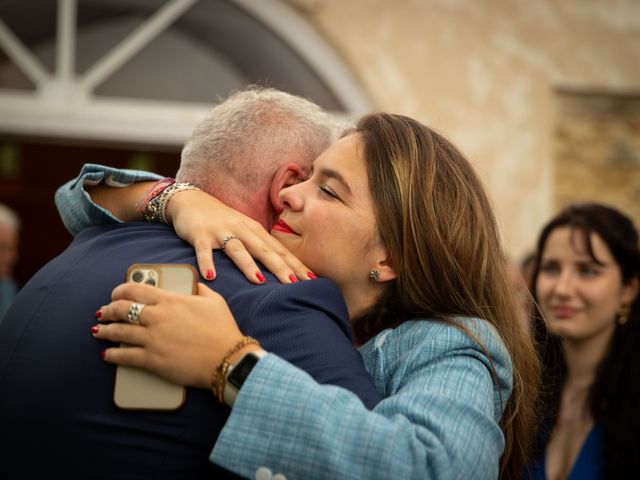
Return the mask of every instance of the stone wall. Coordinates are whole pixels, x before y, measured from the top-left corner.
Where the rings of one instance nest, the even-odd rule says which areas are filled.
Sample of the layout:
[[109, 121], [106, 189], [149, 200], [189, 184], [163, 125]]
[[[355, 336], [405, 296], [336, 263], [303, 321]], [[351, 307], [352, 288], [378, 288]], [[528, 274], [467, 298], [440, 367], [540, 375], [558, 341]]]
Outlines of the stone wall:
[[591, 93], [559, 92], [557, 96], [558, 110], [555, 143], [556, 172], [554, 177], [555, 191], [554, 206], [560, 208], [572, 202], [595, 200], [616, 206], [634, 219], [637, 226], [640, 226], [640, 97]]
[[[378, 108], [412, 116], [445, 133], [466, 152], [487, 184], [501, 223], [507, 249], [515, 257], [520, 257], [533, 246], [540, 226], [572, 195], [600, 194], [599, 190], [592, 191], [572, 190], [593, 182], [556, 183], [556, 178], [564, 177], [562, 165], [556, 166], [555, 135], [562, 98], [557, 91], [569, 89], [577, 93], [599, 91], [605, 95], [640, 94], [640, 2], [618, 0], [287, 0], [337, 50], [351, 67]], [[625, 179], [640, 175], [637, 164], [632, 163], [615, 175]], [[585, 169], [584, 174], [596, 173], [591, 169]]]

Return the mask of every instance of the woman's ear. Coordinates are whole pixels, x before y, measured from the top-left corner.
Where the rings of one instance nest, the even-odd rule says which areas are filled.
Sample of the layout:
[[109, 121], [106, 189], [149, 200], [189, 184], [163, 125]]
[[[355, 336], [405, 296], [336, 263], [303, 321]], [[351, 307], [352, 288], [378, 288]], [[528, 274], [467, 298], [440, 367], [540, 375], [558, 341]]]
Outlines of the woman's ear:
[[639, 290], [639, 282], [638, 277], [633, 277], [629, 283], [623, 286], [622, 301], [625, 303], [630, 304], [634, 301], [638, 294]]
[[397, 274], [394, 268], [390, 257], [387, 256], [384, 260], [380, 261], [376, 267], [372, 269], [380, 273], [376, 276], [375, 281], [380, 282], [384, 282], [393, 280], [397, 278]]

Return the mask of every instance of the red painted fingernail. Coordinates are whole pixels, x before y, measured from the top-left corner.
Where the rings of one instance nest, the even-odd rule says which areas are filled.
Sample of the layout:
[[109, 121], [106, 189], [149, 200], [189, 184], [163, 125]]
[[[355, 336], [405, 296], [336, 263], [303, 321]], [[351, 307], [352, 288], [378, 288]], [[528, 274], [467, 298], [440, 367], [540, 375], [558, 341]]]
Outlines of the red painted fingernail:
[[97, 319], [101, 318], [102, 314], [102, 312], [100, 309], [95, 312], [95, 316]]
[[97, 333], [99, 329], [99, 325], [95, 325], [91, 327], [91, 332], [92, 334], [96, 334]]
[[266, 279], [262, 273], [258, 271], [255, 275], [258, 280], [262, 283], [263, 283], [267, 280]]
[[289, 280], [293, 283], [298, 282], [299, 279], [293, 274], [290, 274], [288, 278], [289, 278]]
[[212, 280], [214, 277], [214, 273], [212, 269], [208, 269], [206, 273], [206, 277], [208, 280]]
[[104, 350], [100, 352], [100, 355], [103, 360], [106, 356], [106, 350]]
[[317, 279], [317, 277], [313, 272], [309, 271], [308, 270], [307, 275], [310, 279]]

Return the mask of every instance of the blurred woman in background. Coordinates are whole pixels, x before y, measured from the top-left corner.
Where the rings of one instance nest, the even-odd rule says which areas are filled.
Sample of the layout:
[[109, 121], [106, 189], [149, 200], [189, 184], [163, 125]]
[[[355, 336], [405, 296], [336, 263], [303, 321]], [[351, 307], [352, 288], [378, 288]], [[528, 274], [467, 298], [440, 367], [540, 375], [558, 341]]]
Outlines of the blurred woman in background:
[[564, 479], [637, 478], [640, 473], [640, 341], [640, 313], [638, 295], [640, 264], [638, 233], [630, 219], [616, 209], [601, 204], [590, 203], [569, 206], [549, 222], [540, 235], [533, 278], [533, 295], [539, 308], [533, 327], [542, 350], [543, 376], [541, 407], [541, 432], [539, 437], [537, 461], [529, 472], [532, 479]]

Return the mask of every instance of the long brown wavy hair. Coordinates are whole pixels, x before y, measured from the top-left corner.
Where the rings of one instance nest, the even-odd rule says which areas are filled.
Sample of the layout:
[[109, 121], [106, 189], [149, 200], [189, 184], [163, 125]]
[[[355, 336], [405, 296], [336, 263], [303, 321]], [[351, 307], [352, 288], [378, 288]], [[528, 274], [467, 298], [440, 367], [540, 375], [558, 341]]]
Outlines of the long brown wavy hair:
[[456, 147], [440, 134], [412, 119], [399, 115], [376, 113], [367, 115], [359, 121], [354, 131], [362, 136], [371, 194], [374, 202], [380, 238], [390, 253], [390, 258], [397, 275], [379, 303], [371, 310], [354, 321], [354, 332], [357, 341], [364, 342], [386, 328], [393, 327], [408, 319], [420, 317], [453, 323], [452, 317], [463, 315], [482, 318], [496, 328], [510, 354], [513, 365], [513, 392], [507, 401], [500, 423], [505, 439], [505, 447], [500, 464], [500, 479], [520, 479], [529, 454], [534, 430], [534, 407], [539, 379], [539, 362], [529, 330], [523, 321], [514, 288], [510, 281], [493, 210], [482, 185], [470, 163]]

